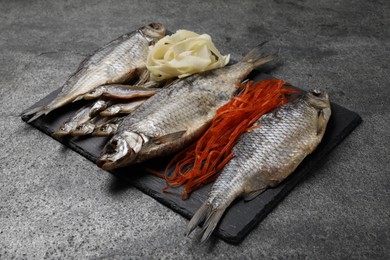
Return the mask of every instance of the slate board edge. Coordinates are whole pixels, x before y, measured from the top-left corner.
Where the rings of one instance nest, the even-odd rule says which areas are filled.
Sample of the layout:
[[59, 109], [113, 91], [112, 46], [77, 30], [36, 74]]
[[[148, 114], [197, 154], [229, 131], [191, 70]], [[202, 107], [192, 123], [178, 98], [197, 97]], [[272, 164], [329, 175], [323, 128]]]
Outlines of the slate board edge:
[[[348, 135], [362, 122], [362, 118], [357, 113], [350, 111], [356, 115], [353, 121], [340, 133], [340, 137], [333, 143], [319, 156], [315, 160], [311, 160], [310, 162], [301, 173], [301, 178], [295, 178], [292, 183], [290, 179], [290, 185], [284, 187], [276, 197], [269, 203], [266, 206], [263, 210], [259, 212], [245, 228], [234, 237], [224, 233], [225, 232], [215, 232], [212, 234], [229, 243], [237, 245], [243, 241], [245, 237], [249, 234], [251, 230], [261, 222], [273, 208], [275, 208], [279, 202], [283, 200], [287, 195], [301, 180], [307, 176], [309, 172], [313, 170], [313, 166], [318, 165], [320, 160], [325, 156], [344, 140], [344, 138]], [[115, 173], [110, 172], [110, 173], [140, 190], [154, 199], [188, 219], [192, 218], [191, 215], [186, 209], [173, 204], [171, 204], [163, 199], [154, 191], [145, 186], [134, 183], [123, 178], [118, 177]], [[70, 148], [94, 163], [95, 163], [96, 159], [85, 151], [73, 143], [63, 139], [58, 139], [52, 136], [52, 132], [50, 129], [39, 124], [39, 121], [34, 121], [29, 123], [28, 123], [46, 134], [55, 140]], [[30, 117], [28, 116], [22, 116], [23, 121], [27, 122]]]

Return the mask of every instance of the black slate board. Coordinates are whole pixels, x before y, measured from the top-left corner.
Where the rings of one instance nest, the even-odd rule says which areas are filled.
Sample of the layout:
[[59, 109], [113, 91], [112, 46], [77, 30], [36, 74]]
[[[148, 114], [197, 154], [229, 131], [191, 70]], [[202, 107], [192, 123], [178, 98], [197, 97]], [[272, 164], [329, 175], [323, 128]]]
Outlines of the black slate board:
[[[240, 243], [251, 230], [292, 190], [295, 185], [307, 175], [311, 173], [313, 168], [319, 163], [321, 159], [346, 137], [363, 119], [357, 114], [332, 102], [332, 114], [324, 138], [314, 153], [308, 156], [290, 176], [276, 188], [267, 190], [255, 199], [249, 202], [238, 200], [233, 203], [223, 217], [213, 234], [228, 242], [235, 244]], [[145, 172], [145, 166], [162, 172], [169, 161], [171, 157], [166, 157], [153, 160], [143, 164], [118, 170], [112, 171], [115, 176], [131, 184], [181, 215], [190, 219], [206, 198], [211, 185], [206, 186], [191, 194], [190, 198], [185, 201], [181, 201], [181, 189], [171, 189], [167, 192], [162, 192], [162, 188], [166, 186], [165, 181]], [[108, 138], [97, 137], [83, 138], [72, 138], [56, 139], [61, 143], [69, 147], [88, 159], [95, 163]], [[55, 130], [57, 130], [61, 123], [86, 102], [76, 102], [53, 112], [30, 123], [30, 124], [52, 137]], [[60, 89], [59, 88], [31, 107], [48, 104], [59, 93]], [[255, 70], [251, 76], [255, 81], [270, 77]], [[25, 122], [30, 117], [22, 117]]]

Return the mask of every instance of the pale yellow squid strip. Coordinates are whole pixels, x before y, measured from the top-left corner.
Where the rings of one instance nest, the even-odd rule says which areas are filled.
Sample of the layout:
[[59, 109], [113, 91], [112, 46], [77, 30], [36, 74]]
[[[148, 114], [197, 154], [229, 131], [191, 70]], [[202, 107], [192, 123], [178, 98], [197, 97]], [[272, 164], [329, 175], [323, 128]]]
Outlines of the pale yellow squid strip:
[[151, 74], [151, 80], [156, 81], [177, 77], [182, 78], [197, 73], [225, 66], [229, 61], [231, 55], [222, 56], [213, 43], [210, 36], [206, 34], [200, 35], [190, 31], [184, 30], [178, 30], [175, 34], [165, 37], [160, 40], [151, 48], [147, 61], [147, 67]]

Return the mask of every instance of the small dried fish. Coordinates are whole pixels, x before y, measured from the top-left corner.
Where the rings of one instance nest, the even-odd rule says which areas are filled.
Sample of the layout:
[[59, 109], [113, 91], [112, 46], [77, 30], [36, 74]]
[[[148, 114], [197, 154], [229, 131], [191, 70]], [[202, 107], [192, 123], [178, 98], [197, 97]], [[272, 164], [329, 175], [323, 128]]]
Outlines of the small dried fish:
[[314, 151], [322, 139], [331, 113], [330, 104], [327, 92], [319, 90], [315, 90], [294, 101], [286, 104], [260, 118], [255, 124], [260, 126], [242, 135], [233, 150], [235, 156], [224, 168], [212, 187], [207, 199], [195, 214], [188, 225], [187, 234], [191, 233], [199, 223], [205, 220], [203, 225], [201, 242], [206, 241], [212, 233], [226, 209], [237, 197], [244, 196], [246, 200], [252, 200], [269, 187], [275, 187], [288, 176], [292, 173], [307, 155]]
[[98, 128], [93, 132], [93, 136], [105, 137], [114, 135], [116, 132], [119, 125], [119, 123], [110, 123], [105, 125], [104, 125], [99, 128]]
[[118, 103], [120, 104], [115, 104], [109, 107], [100, 113], [100, 115], [105, 117], [109, 116], [113, 116], [119, 114], [128, 114], [136, 110], [146, 99], [138, 99], [138, 100], [128, 103], [122, 103], [124, 104]]
[[73, 136], [84, 136], [90, 134], [92, 134], [96, 128], [98, 128], [109, 122], [113, 120], [112, 119], [108, 117], [105, 117], [97, 116], [82, 124], [78, 125], [75, 129], [71, 130], [70, 134]]
[[116, 118], [116, 120], [114, 120], [95, 129], [95, 131], [91, 134], [94, 136], [104, 137], [107, 136], [111, 136], [115, 134], [117, 130], [119, 125], [123, 119], [124, 118]]
[[75, 136], [84, 136], [90, 134], [94, 131], [95, 127], [95, 125], [94, 124], [90, 122], [87, 122], [77, 126], [75, 129], [70, 132], [70, 135]]
[[90, 116], [92, 117], [98, 113], [105, 109], [109, 106], [110, 102], [105, 100], [99, 100], [95, 102], [91, 108], [90, 112]]
[[[122, 99], [129, 99], [139, 97], [149, 97], [155, 94], [160, 89], [155, 88], [140, 86], [121, 85], [117, 84], [113, 85], [103, 85], [89, 92], [82, 97], [87, 100], [98, 98], [102, 96], [109, 98]], [[150, 85], [159, 86], [153, 82], [147, 84]]]
[[53, 135], [58, 138], [65, 136], [71, 133], [77, 126], [86, 122], [90, 119], [90, 113], [92, 106], [86, 106], [81, 108], [75, 113], [67, 119]]

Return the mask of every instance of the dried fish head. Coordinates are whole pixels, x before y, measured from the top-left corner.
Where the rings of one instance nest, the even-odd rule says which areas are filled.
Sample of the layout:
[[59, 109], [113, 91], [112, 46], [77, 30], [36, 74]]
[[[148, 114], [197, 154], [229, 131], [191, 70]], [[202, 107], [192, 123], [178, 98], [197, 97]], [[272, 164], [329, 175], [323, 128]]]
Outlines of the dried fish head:
[[97, 98], [103, 95], [103, 94], [106, 90], [106, 87], [105, 86], [101, 86], [97, 88], [92, 90], [83, 96], [84, 99], [89, 100]]
[[100, 113], [101, 116], [111, 116], [119, 113], [120, 111], [120, 106], [116, 105], [112, 105], [114, 106], [111, 106], [101, 112]]
[[67, 135], [71, 132], [74, 127], [74, 125], [71, 121], [71, 124], [67, 123], [63, 124], [54, 134], [55, 137], [58, 138], [63, 137]]
[[139, 30], [141, 33], [149, 43], [151, 45], [153, 45], [159, 40], [163, 37], [164, 37], [166, 33], [166, 29], [162, 24], [158, 23], [152, 23], [144, 27]]
[[110, 170], [130, 164], [136, 159], [137, 155], [145, 142], [144, 138], [140, 135], [135, 133], [125, 132], [120, 135], [114, 136], [109, 142], [106, 146], [104, 153], [101, 157], [97, 163], [98, 166], [106, 170]]
[[321, 89], [314, 89], [310, 91], [309, 91], [305, 98], [312, 106], [318, 109], [322, 109], [330, 106], [329, 99], [327, 92]]
[[94, 131], [95, 127], [95, 125], [89, 122], [88, 122], [77, 126], [72, 132], [71, 130], [71, 135], [76, 136], [81, 136], [85, 135], [90, 134]]

